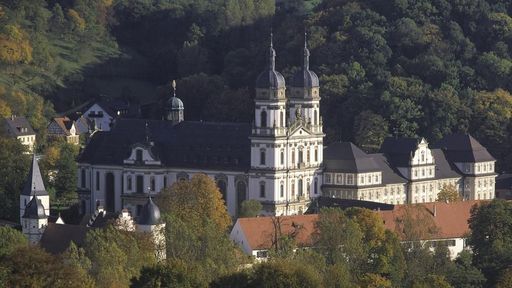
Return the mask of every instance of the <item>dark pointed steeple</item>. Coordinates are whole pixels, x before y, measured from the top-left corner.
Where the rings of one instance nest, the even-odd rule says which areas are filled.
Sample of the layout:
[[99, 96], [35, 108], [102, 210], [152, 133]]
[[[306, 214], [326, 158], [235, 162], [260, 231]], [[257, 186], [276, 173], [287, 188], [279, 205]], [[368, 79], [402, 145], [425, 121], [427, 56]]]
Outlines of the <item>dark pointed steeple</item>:
[[[275, 69], [275, 65], [276, 53], [273, 47], [273, 34], [271, 31], [270, 36], [270, 43], [268, 59], [269, 63], [268, 64], [268, 68], [259, 75], [256, 81], [256, 88], [267, 89], [275, 90], [280, 89], [285, 87], [285, 81], [283, 76]], [[266, 93], [266, 97], [271, 97], [270, 93]], [[259, 97], [257, 94], [257, 98]]]
[[[309, 63], [310, 52], [307, 46], [307, 34], [305, 31], [304, 36], [303, 61], [303, 67], [293, 75], [291, 87], [300, 88], [304, 88], [308, 89], [316, 87], [319, 87], [319, 81], [318, 77], [314, 72], [310, 70]], [[302, 98], [306, 96], [306, 94], [292, 94], [292, 98]]]
[[48, 195], [46, 190], [44, 184], [35, 154], [33, 154], [32, 161], [29, 173], [23, 189], [21, 194], [28, 196], [44, 196]]
[[307, 71], [308, 69], [309, 71], [309, 61], [310, 53], [307, 47], [307, 33], [305, 30], [304, 35], [304, 54], [303, 65], [303, 69]]
[[271, 71], [275, 71], [275, 59], [276, 55], [275, 51], [273, 47], [273, 34], [271, 31], [270, 36], [270, 40], [269, 57], [269, 68]]

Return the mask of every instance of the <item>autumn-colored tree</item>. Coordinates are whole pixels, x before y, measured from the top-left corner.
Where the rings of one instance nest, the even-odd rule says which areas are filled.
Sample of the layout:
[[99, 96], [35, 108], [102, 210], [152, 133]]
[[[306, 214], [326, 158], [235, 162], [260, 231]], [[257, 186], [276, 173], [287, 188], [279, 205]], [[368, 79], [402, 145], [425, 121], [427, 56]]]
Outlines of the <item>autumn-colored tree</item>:
[[437, 196], [437, 200], [436, 201], [440, 202], [444, 202], [448, 203], [455, 202], [460, 200], [460, 196], [456, 187], [452, 184], [447, 184], [449, 185], [443, 185]]
[[417, 241], [427, 239], [431, 239], [440, 232], [433, 219], [431, 212], [427, 210], [424, 206], [416, 204], [417, 205], [406, 205], [401, 208], [400, 215], [394, 220], [397, 227], [394, 231], [398, 231], [400, 238], [407, 241]]
[[370, 273], [366, 273], [368, 274], [365, 274], [361, 281], [361, 287], [374, 288], [389, 288], [393, 287], [391, 281], [384, 277], [377, 274]]
[[77, 271], [76, 267], [69, 265], [60, 257], [49, 254], [36, 246], [23, 246], [18, 248], [1, 260], [1, 266], [5, 267], [8, 272], [7, 276], [6, 287], [47, 287], [66, 288], [71, 287], [82, 288], [91, 288], [95, 286], [86, 275]]
[[4, 33], [0, 34], [0, 61], [8, 64], [25, 63], [29, 63], [32, 59], [32, 53], [33, 49], [30, 43], [29, 36], [24, 30], [19, 27], [15, 25], [8, 25], [3, 29]]
[[71, 24], [71, 30], [74, 31], [82, 32], [84, 31], [86, 27], [86, 23], [85, 21], [76, 10], [72, 9], [68, 9], [67, 14]]
[[496, 284], [496, 288], [505, 288], [512, 287], [512, 268], [508, 268], [502, 272]]
[[211, 221], [216, 224], [217, 228], [221, 231], [226, 231], [231, 224], [231, 219], [227, 211], [223, 201], [222, 196], [214, 180], [203, 174], [196, 174], [190, 180], [180, 181], [176, 182], [169, 188], [163, 190], [159, 195], [157, 200], [160, 208], [163, 213], [170, 212], [183, 221], [194, 226], [200, 226], [206, 221]]

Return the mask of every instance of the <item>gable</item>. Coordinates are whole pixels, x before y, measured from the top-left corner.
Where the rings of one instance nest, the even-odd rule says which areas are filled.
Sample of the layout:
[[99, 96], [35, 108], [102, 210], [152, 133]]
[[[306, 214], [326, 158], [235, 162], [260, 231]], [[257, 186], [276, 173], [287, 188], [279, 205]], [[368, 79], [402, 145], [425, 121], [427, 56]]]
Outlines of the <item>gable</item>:
[[161, 163], [157, 156], [154, 154], [150, 146], [143, 145], [139, 143], [133, 145], [131, 151], [130, 156], [126, 159], [124, 161], [125, 164], [135, 164], [156, 165], [161, 165]]
[[295, 130], [291, 131], [290, 136], [288, 137], [298, 138], [310, 136], [313, 134], [305, 128], [301, 126], [300, 126]]
[[84, 114], [86, 117], [93, 118], [100, 118], [113, 117], [113, 115], [110, 115], [106, 110], [96, 103], [95, 103], [84, 112]]

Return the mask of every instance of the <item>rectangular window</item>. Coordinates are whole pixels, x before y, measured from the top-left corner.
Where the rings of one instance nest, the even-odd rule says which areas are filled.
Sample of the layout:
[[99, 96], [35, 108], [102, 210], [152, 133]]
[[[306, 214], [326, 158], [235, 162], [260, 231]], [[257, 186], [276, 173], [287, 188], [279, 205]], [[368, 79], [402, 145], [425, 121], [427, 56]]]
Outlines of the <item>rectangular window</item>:
[[284, 165], [284, 151], [281, 151], [280, 155], [280, 159], [281, 165]]
[[266, 163], [266, 154], [264, 150], [263, 150], [261, 151], [260, 152], [260, 165], [265, 165]]
[[100, 174], [98, 170], [96, 173], [96, 190], [99, 191], [100, 189]]
[[261, 183], [260, 184], [260, 198], [265, 198], [265, 183], [263, 182]]
[[314, 157], [314, 161], [317, 162], [318, 162], [318, 148], [315, 148]]
[[284, 186], [282, 183], [280, 186], [280, 197], [284, 197]]
[[347, 185], [352, 185], [353, 183], [353, 175], [347, 175]]

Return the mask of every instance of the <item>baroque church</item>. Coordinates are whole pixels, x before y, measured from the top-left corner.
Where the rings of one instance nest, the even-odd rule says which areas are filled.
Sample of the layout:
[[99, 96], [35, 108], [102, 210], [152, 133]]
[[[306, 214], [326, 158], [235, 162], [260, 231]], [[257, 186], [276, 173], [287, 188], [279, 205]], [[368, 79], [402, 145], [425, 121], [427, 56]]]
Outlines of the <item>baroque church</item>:
[[253, 123], [229, 123], [194, 121], [185, 121], [184, 103], [176, 95], [176, 87], [173, 81], [174, 92], [167, 103], [164, 120], [117, 119], [109, 131], [96, 131], [78, 159], [78, 189], [83, 214], [94, 213], [98, 207], [103, 207], [109, 212], [117, 212], [126, 209], [136, 218], [140, 217], [149, 195], [153, 195], [177, 181], [187, 179], [197, 173], [204, 173], [216, 181], [230, 214], [236, 217], [244, 200], [252, 199], [260, 201], [263, 206], [262, 215], [291, 215], [304, 213], [313, 199], [320, 196], [374, 201], [393, 204], [433, 202], [444, 185], [454, 185], [463, 199], [494, 199], [494, 158], [469, 134], [457, 134], [446, 136], [431, 149], [425, 139], [389, 138], [383, 143], [380, 153], [367, 154], [351, 143], [334, 143], [324, 148], [322, 122], [320, 111], [320, 88], [318, 76], [308, 68], [310, 53], [305, 42], [302, 68], [294, 75], [287, 92], [284, 77], [275, 69], [276, 53], [270, 41], [267, 68], [257, 77]]

